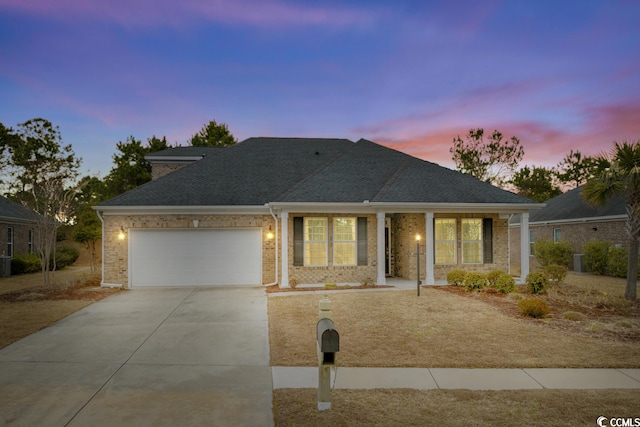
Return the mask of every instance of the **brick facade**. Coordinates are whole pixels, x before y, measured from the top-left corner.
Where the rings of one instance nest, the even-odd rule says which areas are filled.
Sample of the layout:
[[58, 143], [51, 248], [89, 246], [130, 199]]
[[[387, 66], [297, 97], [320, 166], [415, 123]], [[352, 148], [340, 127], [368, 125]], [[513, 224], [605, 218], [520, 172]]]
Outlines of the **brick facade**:
[[[2, 222], [0, 225], [0, 256], [9, 256], [15, 254], [22, 254], [32, 252], [33, 248], [29, 246], [30, 232], [31, 231], [33, 240], [35, 239], [36, 227], [34, 224], [27, 224], [18, 222], [12, 223]], [[13, 254], [9, 254], [8, 233], [9, 228], [13, 228]]]
[[[375, 283], [377, 276], [377, 218], [375, 214], [365, 214], [343, 213], [335, 214], [305, 213], [288, 213], [288, 278], [301, 284], [308, 283]], [[261, 228], [263, 233], [262, 262], [262, 283], [267, 284], [280, 280], [281, 272], [276, 279], [276, 240], [265, 238], [270, 229], [275, 235], [276, 225], [272, 215], [234, 215], [157, 214], [153, 215], [104, 215], [104, 267], [103, 284], [128, 286], [128, 241], [117, 238], [121, 227], [128, 233], [130, 229], [187, 229], [194, 228], [193, 220], [198, 219], [198, 229], [215, 228], [252, 227]], [[449, 271], [462, 268], [467, 270], [487, 272], [494, 269], [508, 270], [508, 233], [507, 220], [500, 219], [498, 215], [464, 214], [436, 214], [435, 218], [455, 218], [457, 223], [457, 265], [434, 265], [435, 280], [444, 280]], [[391, 229], [389, 253], [391, 261], [390, 275], [411, 280], [416, 280], [416, 233], [422, 235], [420, 263], [421, 278], [425, 277], [426, 259], [425, 254], [425, 215], [421, 213], [405, 214], [388, 214]], [[319, 267], [302, 267], [293, 265], [294, 248], [293, 217], [313, 217], [328, 218], [328, 265]], [[334, 266], [332, 257], [333, 233], [331, 224], [334, 217], [367, 217], [367, 265], [357, 266]], [[493, 262], [488, 264], [461, 264], [461, 218], [482, 218], [493, 217]], [[282, 245], [279, 239], [280, 254]]]
[[[509, 242], [508, 235], [508, 220], [499, 218], [498, 214], [435, 214], [434, 219], [443, 218], [456, 219], [457, 253], [456, 264], [444, 265], [434, 264], [434, 280], [445, 280], [448, 273], [453, 270], [460, 269], [471, 271], [488, 272], [495, 269], [499, 269], [508, 272], [509, 268], [508, 249]], [[411, 280], [416, 280], [417, 276], [416, 262], [417, 256], [416, 234], [420, 234], [421, 238], [420, 249], [420, 265], [421, 279], [424, 280], [426, 276], [425, 235], [425, 214], [391, 214], [392, 240], [391, 248], [394, 255], [392, 262], [392, 275]], [[493, 262], [481, 264], [463, 264], [461, 257], [461, 222], [462, 218], [493, 218]], [[431, 241], [426, 244], [433, 244]]]
[[194, 162], [191, 161], [187, 162], [152, 162], [152, 171], [151, 169], [152, 181], [184, 167]]
[[[288, 220], [289, 230], [293, 230], [293, 217], [321, 217], [328, 218], [328, 265], [320, 267], [309, 267], [293, 266], [293, 248], [294, 240], [293, 232], [289, 232], [288, 246], [289, 262], [289, 281], [294, 280], [299, 283], [304, 284], [327, 283], [351, 283], [360, 284], [366, 281], [371, 284], [375, 283], [377, 275], [377, 256], [376, 252], [377, 242], [377, 228], [376, 215], [369, 215], [345, 213], [335, 214], [297, 213], [290, 213]], [[334, 217], [367, 217], [367, 266], [333, 266], [333, 229], [331, 225]]]
[[262, 228], [263, 236], [262, 261], [262, 280], [263, 284], [275, 282], [275, 240], [265, 238], [270, 228], [275, 231], [275, 221], [271, 215], [191, 215], [166, 214], [162, 215], [104, 215], [104, 249], [103, 258], [104, 262], [103, 285], [121, 285], [128, 288], [128, 240], [119, 240], [120, 227], [124, 228], [127, 236], [130, 229], [187, 229], [194, 228], [193, 220], [198, 220], [198, 229], [215, 228], [231, 228], [235, 227], [248, 228]]
[[[609, 221], [588, 221], [568, 223], [542, 224], [530, 223], [529, 228], [533, 235], [534, 241], [554, 239], [554, 229], [560, 229], [560, 239], [572, 244], [574, 248], [574, 253], [579, 254], [584, 253], [583, 248], [584, 244], [591, 240], [602, 240], [607, 241], [612, 244], [627, 248], [628, 246], [628, 240], [625, 225], [625, 220], [613, 220]], [[520, 259], [520, 224], [515, 224], [510, 227], [511, 253], [511, 258], [514, 263], [519, 263]], [[532, 267], [535, 261], [535, 257], [529, 257]], [[568, 268], [573, 269], [573, 260]]]

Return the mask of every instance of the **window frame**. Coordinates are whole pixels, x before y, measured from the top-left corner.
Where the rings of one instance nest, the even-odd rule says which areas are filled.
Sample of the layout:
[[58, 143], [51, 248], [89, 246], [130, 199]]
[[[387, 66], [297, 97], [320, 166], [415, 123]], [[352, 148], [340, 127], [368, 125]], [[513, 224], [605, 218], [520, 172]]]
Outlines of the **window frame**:
[[33, 229], [29, 229], [28, 236], [28, 253], [33, 253]]
[[[328, 217], [311, 217], [304, 217], [303, 222], [303, 266], [308, 267], [324, 267], [328, 266], [328, 259], [329, 261], [328, 252], [329, 248], [328, 239]], [[308, 224], [309, 221], [317, 221], [322, 219], [324, 223], [324, 233], [322, 240], [312, 240], [308, 239], [309, 235]], [[324, 263], [320, 264], [313, 264], [309, 263], [311, 257], [309, 256], [307, 250], [313, 245], [319, 245], [324, 243]]]
[[528, 249], [529, 247], [529, 253], [528, 255], [530, 256], [534, 255], [535, 250], [534, 252], [535, 235], [534, 230], [530, 229], [529, 232], [529, 244]]
[[554, 228], [553, 231], [553, 239], [554, 243], [558, 243], [561, 239], [561, 228]]
[[[434, 218], [434, 265], [457, 265], [457, 239], [458, 235], [457, 226], [458, 222], [456, 218]], [[452, 240], [441, 240], [437, 239], [438, 233], [437, 231], [438, 227], [438, 222], [443, 222], [445, 221], [453, 221], [453, 227], [454, 235]], [[438, 245], [444, 243], [453, 243], [453, 258], [452, 262], [438, 262]]]
[[7, 226], [7, 249], [8, 255], [9, 257], [13, 257], [14, 244], [14, 240], [15, 232], [13, 227], [9, 226], [8, 228]]
[[[461, 218], [461, 263], [469, 265], [476, 264], [483, 264], [484, 260], [483, 241], [484, 243], [483, 222], [483, 218]], [[465, 235], [464, 229], [465, 225], [465, 222], [469, 223], [473, 222], [478, 223], [477, 227], [480, 234], [479, 239], [469, 240], [464, 239]], [[465, 248], [465, 244], [474, 243], [478, 245], [477, 251], [476, 251], [479, 255], [479, 260], [470, 261], [466, 261], [465, 258], [466, 253]]]
[[[347, 266], [354, 266], [358, 265], [358, 221], [357, 217], [333, 217], [332, 226], [333, 235], [332, 250], [332, 257], [333, 265], [342, 267]], [[353, 258], [351, 263], [340, 263], [336, 262], [336, 248], [337, 244], [349, 244], [353, 249]], [[337, 227], [336, 223], [340, 220], [349, 220], [353, 223], [351, 225], [352, 229], [353, 239], [345, 240], [338, 240], [336, 231]]]

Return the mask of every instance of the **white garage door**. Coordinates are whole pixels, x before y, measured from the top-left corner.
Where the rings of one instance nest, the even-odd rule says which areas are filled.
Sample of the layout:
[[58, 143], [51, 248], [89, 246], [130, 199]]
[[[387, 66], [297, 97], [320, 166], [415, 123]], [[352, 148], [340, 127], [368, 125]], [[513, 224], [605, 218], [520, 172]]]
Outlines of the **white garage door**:
[[129, 282], [132, 287], [155, 286], [197, 286], [220, 285], [261, 285], [261, 229], [195, 229], [165, 230], [130, 230], [129, 236], [130, 272]]

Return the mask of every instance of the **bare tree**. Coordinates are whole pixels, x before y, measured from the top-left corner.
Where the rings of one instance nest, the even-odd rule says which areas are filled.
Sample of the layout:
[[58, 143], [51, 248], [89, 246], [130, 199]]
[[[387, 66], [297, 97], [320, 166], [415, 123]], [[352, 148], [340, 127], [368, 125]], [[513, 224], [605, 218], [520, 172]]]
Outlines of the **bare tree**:
[[18, 125], [16, 133], [9, 129], [6, 133], [6, 137], [0, 141], [0, 153], [3, 159], [3, 171], [9, 178], [8, 190], [11, 196], [33, 211], [36, 225], [34, 240], [36, 250], [40, 257], [43, 275], [43, 284], [48, 287], [51, 282], [49, 272], [55, 270], [56, 233], [59, 226], [70, 219], [72, 212], [72, 203], [75, 191], [75, 184], [81, 160], [76, 157], [70, 145], [63, 146], [59, 128], [45, 119], [37, 118]]

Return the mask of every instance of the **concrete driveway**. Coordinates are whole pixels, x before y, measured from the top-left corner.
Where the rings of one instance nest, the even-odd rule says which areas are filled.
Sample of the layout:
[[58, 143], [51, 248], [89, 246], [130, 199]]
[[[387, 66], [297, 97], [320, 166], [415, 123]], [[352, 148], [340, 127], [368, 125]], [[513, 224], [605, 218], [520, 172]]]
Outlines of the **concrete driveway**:
[[200, 425], [272, 426], [272, 380], [269, 359], [267, 304], [264, 289], [256, 287], [215, 288], [155, 289], [128, 290], [100, 301], [51, 326], [0, 350], [0, 425], [95, 426], [153, 426]]

